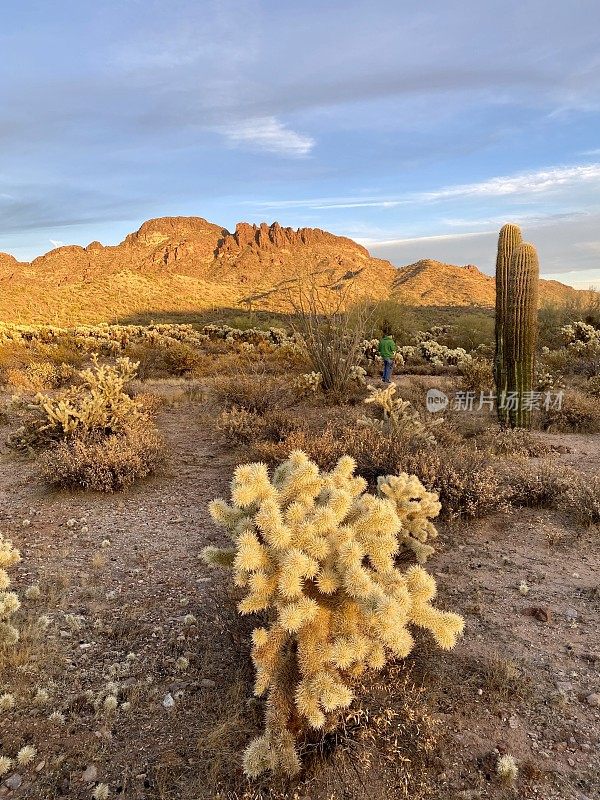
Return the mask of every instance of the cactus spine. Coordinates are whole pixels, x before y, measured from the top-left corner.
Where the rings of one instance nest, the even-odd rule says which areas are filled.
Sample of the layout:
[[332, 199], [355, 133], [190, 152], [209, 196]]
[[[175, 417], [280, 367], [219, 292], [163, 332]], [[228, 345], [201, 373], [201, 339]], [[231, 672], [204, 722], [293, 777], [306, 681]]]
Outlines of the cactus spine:
[[522, 235], [519, 227], [513, 224], [506, 224], [501, 229], [499, 234], [496, 265], [496, 297], [495, 340], [496, 348], [494, 366], [494, 375], [497, 391], [497, 410], [500, 422], [505, 425], [507, 421], [507, 413], [505, 404], [508, 388], [507, 383], [508, 379], [505, 352], [505, 331], [508, 303], [508, 278], [512, 255], [514, 251], [522, 242]]
[[505, 331], [504, 344], [508, 394], [515, 398], [508, 410], [508, 416], [511, 427], [529, 427], [531, 423], [531, 403], [526, 403], [526, 394], [532, 391], [537, 333], [538, 290], [539, 280], [539, 263], [535, 247], [527, 242], [517, 245], [512, 254], [508, 275], [507, 310], [504, 327]]

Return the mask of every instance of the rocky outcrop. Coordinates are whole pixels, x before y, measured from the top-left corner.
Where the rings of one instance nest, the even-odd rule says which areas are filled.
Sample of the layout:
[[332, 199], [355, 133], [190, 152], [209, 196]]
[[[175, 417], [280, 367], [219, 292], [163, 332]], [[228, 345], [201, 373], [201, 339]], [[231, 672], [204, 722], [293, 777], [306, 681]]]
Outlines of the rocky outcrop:
[[368, 257], [368, 252], [365, 248], [348, 238], [334, 235], [320, 229], [312, 228], [301, 228], [296, 230], [290, 227], [282, 227], [277, 221], [270, 225], [264, 222], [259, 225], [241, 222], [237, 224], [234, 234], [227, 234], [217, 248], [216, 256], [237, 253], [246, 248], [266, 250], [293, 249], [304, 247], [320, 247], [325, 246], [342, 247], [348, 247]]

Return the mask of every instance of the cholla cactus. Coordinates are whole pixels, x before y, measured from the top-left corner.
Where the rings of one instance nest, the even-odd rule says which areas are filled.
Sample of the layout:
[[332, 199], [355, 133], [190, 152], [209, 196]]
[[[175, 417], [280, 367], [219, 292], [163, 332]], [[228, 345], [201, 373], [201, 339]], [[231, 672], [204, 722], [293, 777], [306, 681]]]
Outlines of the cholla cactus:
[[312, 393], [315, 394], [322, 388], [322, 373], [313, 371], [311, 372], [302, 374], [295, 379], [294, 386], [300, 394], [308, 394]]
[[560, 332], [567, 345], [572, 346], [584, 345], [593, 342], [600, 342], [600, 330], [589, 324], [582, 321], [577, 322], [561, 327]]
[[93, 367], [81, 371], [79, 375], [85, 386], [84, 392], [57, 400], [48, 396], [39, 394], [35, 398], [35, 405], [44, 412], [46, 423], [42, 429], [56, 432], [63, 436], [69, 436], [76, 432], [98, 431], [114, 432], [133, 417], [142, 417], [138, 404], [125, 391], [125, 384], [135, 376], [138, 364], [126, 358], [119, 358], [114, 366], [98, 364], [97, 356], [93, 356]]
[[367, 371], [362, 367], [358, 365], [353, 365], [350, 369], [350, 379], [362, 386], [366, 385], [367, 379]]
[[20, 554], [10, 541], [5, 539], [0, 532], [0, 649], [14, 645], [19, 639], [18, 631], [9, 621], [11, 617], [20, 607], [20, 602], [15, 592], [7, 591], [11, 581], [5, 568], [12, 566], [20, 561]]
[[369, 387], [370, 394], [365, 399], [364, 403], [374, 405], [382, 410], [383, 418], [379, 419], [370, 418], [365, 416], [358, 420], [359, 424], [380, 429], [384, 432], [397, 432], [421, 439], [428, 444], [435, 444], [435, 439], [430, 428], [442, 423], [444, 419], [437, 418], [427, 425], [423, 423], [418, 413], [409, 401], [395, 396], [396, 386], [392, 384], [386, 388]]
[[457, 365], [466, 360], [471, 358], [465, 349], [460, 347], [454, 348], [450, 348], [435, 341], [427, 338], [419, 343], [419, 350], [420, 354], [426, 361], [434, 366], [439, 367], [446, 365]]
[[203, 556], [208, 563], [233, 566], [236, 585], [247, 590], [237, 609], [243, 614], [268, 611], [273, 615], [271, 625], [254, 629], [252, 655], [256, 670], [255, 695], [267, 694], [266, 730], [247, 747], [244, 759], [245, 774], [253, 777], [268, 769], [293, 775], [301, 768], [295, 738], [305, 727], [324, 728], [327, 713], [349, 706], [353, 698], [352, 679], [368, 669], [381, 670], [389, 657], [406, 657], [415, 645], [408, 625], [427, 628], [442, 649], [452, 648], [463, 629], [464, 620], [455, 613], [440, 611], [430, 604], [436, 593], [435, 580], [417, 564], [402, 573], [394, 562], [402, 542], [415, 549], [435, 533], [429, 519], [440, 510], [435, 496], [425, 492], [413, 476], [386, 477], [380, 481], [380, 497], [365, 493], [366, 481], [354, 475], [355, 463], [349, 456], [342, 457], [332, 471], [323, 473], [302, 451], [296, 451], [270, 475], [265, 464], [249, 464], [237, 467], [232, 483], [232, 503], [217, 499], [210, 504], [212, 519], [227, 530], [235, 545], [230, 550], [206, 549]]
[[380, 476], [377, 481], [378, 494], [392, 502], [402, 525], [399, 535], [400, 542], [412, 550], [420, 563], [424, 563], [434, 552], [434, 548], [427, 543], [428, 539], [434, 539], [438, 536], [437, 531], [431, 520], [438, 516], [441, 506], [437, 494], [427, 491], [416, 475], [401, 474], [396, 476]]

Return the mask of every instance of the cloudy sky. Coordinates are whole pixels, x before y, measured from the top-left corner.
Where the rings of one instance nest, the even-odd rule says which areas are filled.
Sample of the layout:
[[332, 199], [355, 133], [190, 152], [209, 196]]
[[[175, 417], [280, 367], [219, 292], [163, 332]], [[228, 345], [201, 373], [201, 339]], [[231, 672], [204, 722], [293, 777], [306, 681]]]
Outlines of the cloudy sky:
[[598, 0], [326, 0], [2, 0], [0, 95], [0, 248], [26, 260], [62, 243], [117, 242], [149, 216], [198, 214], [232, 229], [237, 221], [279, 221], [286, 226], [317, 226], [361, 240], [375, 253], [402, 265], [426, 256], [492, 270], [496, 231], [504, 221], [517, 221], [540, 250], [543, 272], [580, 287], [600, 284], [600, 10]]

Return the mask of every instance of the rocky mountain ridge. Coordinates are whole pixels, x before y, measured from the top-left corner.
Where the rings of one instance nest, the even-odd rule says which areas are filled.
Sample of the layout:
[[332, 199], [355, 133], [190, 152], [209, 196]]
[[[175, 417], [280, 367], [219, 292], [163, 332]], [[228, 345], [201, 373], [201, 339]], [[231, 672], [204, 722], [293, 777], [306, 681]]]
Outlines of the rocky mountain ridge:
[[[372, 257], [366, 248], [350, 239], [315, 228], [294, 229], [277, 224], [238, 223], [233, 232], [199, 217], [166, 217], [149, 220], [117, 245], [104, 246], [96, 240], [86, 246], [64, 245], [34, 259], [31, 263], [18, 262], [12, 255], [0, 253], [0, 320], [24, 322], [95, 322], [125, 318], [141, 314], [188, 313], [213, 308], [251, 308], [278, 311], [289, 310], [291, 298], [303, 287], [318, 286], [326, 305], [338, 302], [340, 295], [381, 300], [391, 297], [410, 305], [469, 305], [494, 306], [494, 280], [471, 265], [460, 267], [429, 260], [398, 268], [385, 260]], [[559, 303], [574, 294], [575, 290], [557, 282], [542, 281], [541, 298]]]

